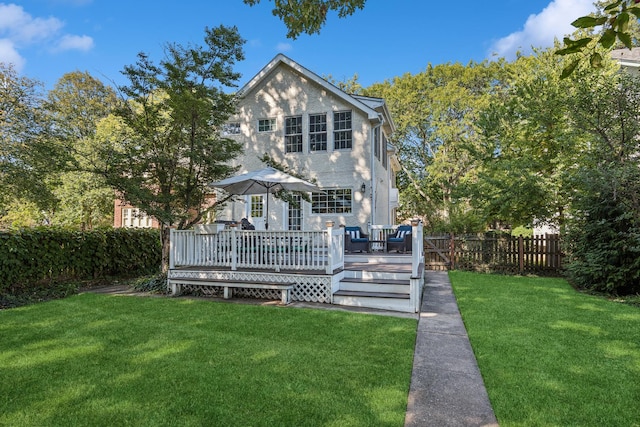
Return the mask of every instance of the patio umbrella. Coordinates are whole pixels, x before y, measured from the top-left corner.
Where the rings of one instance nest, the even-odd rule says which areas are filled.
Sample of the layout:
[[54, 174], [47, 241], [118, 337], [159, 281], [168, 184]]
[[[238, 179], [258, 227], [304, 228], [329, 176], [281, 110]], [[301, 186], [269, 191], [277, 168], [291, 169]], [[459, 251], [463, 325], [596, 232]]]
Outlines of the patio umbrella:
[[269, 193], [273, 193], [281, 190], [306, 192], [319, 191], [319, 187], [311, 183], [270, 167], [246, 173], [217, 182], [210, 184], [211, 187], [221, 188], [231, 194], [241, 195], [266, 194], [267, 200], [265, 228], [268, 230], [269, 201]]

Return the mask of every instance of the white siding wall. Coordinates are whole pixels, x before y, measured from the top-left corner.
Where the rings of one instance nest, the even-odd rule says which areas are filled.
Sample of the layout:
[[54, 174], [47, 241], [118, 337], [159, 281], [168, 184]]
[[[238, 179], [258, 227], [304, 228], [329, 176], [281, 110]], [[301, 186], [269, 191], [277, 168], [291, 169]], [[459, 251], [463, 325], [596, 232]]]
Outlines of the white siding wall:
[[[351, 214], [313, 214], [309, 203], [303, 201], [303, 230], [318, 230], [324, 228], [326, 221], [331, 220], [337, 225], [359, 225], [365, 230], [368, 222], [372, 220], [372, 198], [376, 197], [377, 212], [375, 216], [375, 223], [393, 223], [389, 217], [388, 196], [390, 163], [385, 169], [372, 153], [372, 128], [366, 114], [353, 105], [346, 103], [314, 82], [285, 65], [279, 65], [240, 101], [238, 114], [230, 120], [241, 123], [241, 133], [233, 137], [244, 144], [245, 154], [237, 159], [235, 164], [241, 166], [240, 173], [265, 167], [258, 159], [265, 153], [306, 177], [315, 179], [322, 189], [335, 189], [348, 188], [352, 190], [353, 201]], [[333, 114], [337, 111], [352, 111], [352, 149], [334, 149], [334, 126]], [[309, 114], [327, 113], [327, 151], [309, 152]], [[284, 136], [285, 117], [301, 115], [303, 124], [303, 153], [285, 153]], [[271, 197], [269, 208], [269, 230], [284, 230], [286, 223], [286, 209], [282, 202]], [[247, 205], [241, 202], [230, 203], [218, 218], [239, 220], [246, 215]], [[258, 120], [276, 118], [276, 130], [271, 132], [258, 132]], [[374, 159], [376, 185], [372, 187], [372, 176], [371, 163]], [[363, 182], [367, 188], [364, 194], [360, 191]]]

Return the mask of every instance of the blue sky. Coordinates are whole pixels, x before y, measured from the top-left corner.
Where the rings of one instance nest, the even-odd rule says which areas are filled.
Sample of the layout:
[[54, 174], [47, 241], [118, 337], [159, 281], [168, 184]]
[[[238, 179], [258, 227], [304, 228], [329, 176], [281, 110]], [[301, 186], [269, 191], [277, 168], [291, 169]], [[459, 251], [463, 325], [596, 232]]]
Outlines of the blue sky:
[[156, 0], [27, 0], [0, 2], [0, 62], [11, 62], [22, 75], [42, 81], [49, 90], [64, 73], [77, 70], [86, 71], [110, 84], [125, 84], [120, 72], [124, 66], [135, 63], [137, 52], [147, 52], [155, 62], [162, 58], [162, 45], [168, 42], [202, 44], [205, 26], [236, 25], [245, 41], [245, 59], [235, 67], [243, 75], [238, 84], [243, 85], [277, 54], [283, 53], [321, 76], [329, 75], [340, 81], [357, 74], [362, 85], [366, 86], [407, 73], [417, 74], [431, 64], [480, 61], [497, 55], [512, 59], [517, 51], [529, 52], [531, 46], [546, 47], [572, 30], [570, 24], [574, 19], [595, 10], [591, 0], [499, 0], [483, 1], [459, 0], [447, 2], [426, 0], [368, 0], [364, 9], [343, 20], [332, 14], [319, 35], [303, 35], [295, 40], [287, 39], [284, 24], [271, 13], [272, 2], [263, 0], [259, 6], [249, 7], [240, 0], [185, 0], [181, 2]]

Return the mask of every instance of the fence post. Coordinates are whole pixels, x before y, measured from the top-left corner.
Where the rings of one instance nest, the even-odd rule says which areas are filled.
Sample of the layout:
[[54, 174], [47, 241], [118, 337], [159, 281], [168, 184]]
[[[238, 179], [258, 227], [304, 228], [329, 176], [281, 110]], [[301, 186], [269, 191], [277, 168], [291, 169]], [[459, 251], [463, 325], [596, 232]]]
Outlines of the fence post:
[[518, 250], [519, 270], [520, 274], [523, 274], [524, 270], [524, 239], [522, 234], [518, 238]]
[[455, 270], [455, 240], [454, 233], [450, 233], [450, 242], [449, 246], [450, 252], [450, 270]]
[[174, 233], [175, 230], [172, 228], [170, 228], [169, 247], [169, 269], [173, 269], [175, 268], [176, 254], [176, 245]]

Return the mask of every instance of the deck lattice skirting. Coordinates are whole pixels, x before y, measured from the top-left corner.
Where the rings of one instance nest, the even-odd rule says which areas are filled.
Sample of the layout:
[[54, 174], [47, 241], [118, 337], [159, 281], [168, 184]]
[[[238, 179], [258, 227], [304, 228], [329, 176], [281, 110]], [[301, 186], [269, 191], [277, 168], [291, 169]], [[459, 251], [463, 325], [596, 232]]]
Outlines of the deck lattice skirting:
[[[291, 292], [292, 301], [324, 303], [331, 303], [332, 276], [324, 275], [308, 275], [266, 272], [216, 271], [206, 271], [170, 270], [168, 279], [188, 279], [226, 281], [246, 281], [259, 283], [263, 282], [278, 283], [296, 283]], [[243, 289], [239, 288], [234, 291], [234, 295], [241, 297], [272, 299], [279, 299], [280, 291], [267, 289]], [[193, 284], [184, 284], [180, 286], [183, 291], [198, 291], [209, 296], [221, 296], [223, 291], [223, 285], [206, 284], [194, 282]]]

